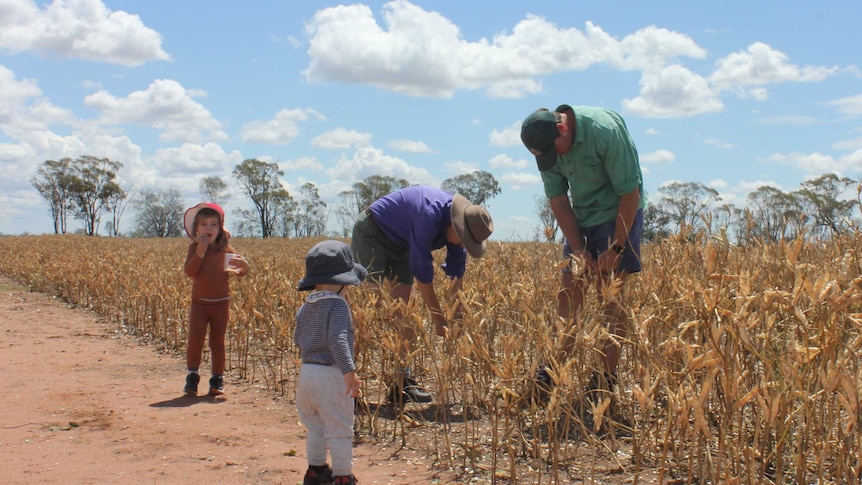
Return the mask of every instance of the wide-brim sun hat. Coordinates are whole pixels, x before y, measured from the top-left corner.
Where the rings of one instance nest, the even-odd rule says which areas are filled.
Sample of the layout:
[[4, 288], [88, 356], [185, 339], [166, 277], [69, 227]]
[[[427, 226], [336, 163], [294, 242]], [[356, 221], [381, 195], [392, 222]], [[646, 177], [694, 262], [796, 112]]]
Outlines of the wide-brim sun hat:
[[493, 221], [490, 214], [484, 207], [472, 204], [464, 197], [459, 194], [454, 194], [451, 209], [451, 219], [455, 232], [470, 255], [475, 258], [481, 258], [486, 250], [486, 240], [492, 233], [494, 228]]
[[196, 215], [203, 209], [208, 208], [214, 210], [219, 214], [220, 220], [220, 225], [223, 230], [225, 215], [224, 211], [218, 204], [212, 203], [204, 203], [202, 202], [186, 210], [183, 219], [183, 225], [186, 232], [190, 238], [194, 238], [194, 223]]
[[367, 278], [368, 272], [364, 266], [354, 261], [353, 254], [349, 246], [342, 242], [333, 240], [327, 240], [316, 244], [310, 249], [305, 258], [306, 268], [305, 277], [300, 280], [297, 287], [300, 292], [314, 289], [315, 285], [321, 284], [342, 285], [358, 285]]

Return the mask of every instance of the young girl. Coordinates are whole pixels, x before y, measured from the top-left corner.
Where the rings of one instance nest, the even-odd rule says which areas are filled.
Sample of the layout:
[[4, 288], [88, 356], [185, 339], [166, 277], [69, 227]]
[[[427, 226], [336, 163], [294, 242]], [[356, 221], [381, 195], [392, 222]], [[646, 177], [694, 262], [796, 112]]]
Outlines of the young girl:
[[[354, 262], [351, 248], [342, 242], [330, 240], [316, 244], [306, 255], [306, 275], [298, 284], [298, 291], [313, 290], [297, 312], [294, 341], [301, 353], [302, 362], [296, 393], [296, 404], [301, 421], [308, 429], [306, 449], [309, 466], [303, 479], [303, 485], [331, 484], [340, 485], [355, 485], [357, 481], [352, 473], [353, 422], [354, 398], [358, 396], [361, 383], [357, 376], [353, 355], [354, 347], [354, 329], [349, 306], [344, 296], [348, 285], [359, 285], [367, 276], [366, 268]], [[326, 464], [327, 446], [332, 459], [332, 468]]]
[[[184, 271], [193, 280], [186, 360], [188, 371], [184, 393], [196, 397], [200, 380], [199, 369], [203, 347], [209, 326], [209, 342], [212, 364], [212, 373], [209, 383], [209, 395], [223, 395], [223, 378], [226, 357], [225, 338], [229, 316], [230, 296], [229, 273], [245, 276], [249, 269], [247, 261], [235, 252], [229, 241], [230, 233], [224, 229], [224, 212], [218, 204], [201, 203], [185, 211], [184, 228], [193, 241], [189, 246]], [[226, 254], [232, 254], [232, 259], [226, 264]]]

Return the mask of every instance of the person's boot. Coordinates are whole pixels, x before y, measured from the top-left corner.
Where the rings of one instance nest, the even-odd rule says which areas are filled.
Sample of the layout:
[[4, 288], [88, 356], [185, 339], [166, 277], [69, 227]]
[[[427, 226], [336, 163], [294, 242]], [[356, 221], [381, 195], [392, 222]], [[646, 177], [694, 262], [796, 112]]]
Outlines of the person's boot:
[[[603, 415], [602, 428], [599, 432], [603, 434], [613, 430], [618, 431], [628, 432], [632, 429], [632, 424], [630, 420], [620, 413], [617, 401], [618, 393], [618, 378], [615, 374], [594, 372], [591, 377], [588, 387], [585, 393], [586, 400], [594, 407], [599, 406], [604, 398], [609, 398], [610, 402]], [[595, 416], [591, 416], [591, 421], [595, 423]]]
[[388, 399], [391, 404], [402, 404], [407, 402], [426, 403], [431, 402], [432, 398], [431, 394], [420, 386], [410, 375], [405, 375], [400, 385], [396, 383], [390, 386]]
[[545, 404], [549, 400], [552, 390], [555, 385], [554, 381], [550, 374], [548, 366], [539, 366], [536, 371], [533, 377], [531, 397], [536, 404]]
[[605, 373], [593, 372], [584, 395], [588, 401], [594, 405], [598, 405], [604, 397], [610, 397], [613, 403], [615, 391], [615, 387], [618, 379], [615, 374]]

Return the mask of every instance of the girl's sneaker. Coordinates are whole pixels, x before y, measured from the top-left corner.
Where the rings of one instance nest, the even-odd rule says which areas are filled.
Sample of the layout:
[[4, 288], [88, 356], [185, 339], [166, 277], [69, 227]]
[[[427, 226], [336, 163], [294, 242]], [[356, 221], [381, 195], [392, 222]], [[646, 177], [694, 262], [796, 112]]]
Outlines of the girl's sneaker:
[[191, 396], [195, 396], [197, 395], [199, 380], [200, 382], [200, 375], [196, 373], [187, 373], [186, 383], [184, 389], [184, 393]]
[[333, 485], [354, 485], [358, 483], [358, 481], [353, 474], [346, 476], [336, 476]]
[[316, 471], [309, 466], [305, 474], [303, 481], [303, 485], [328, 485], [333, 483], [332, 468], [326, 463], [324, 466]]
[[212, 376], [209, 382], [210, 386], [209, 393], [211, 395], [220, 395], [224, 394], [224, 385], [222, 376]]

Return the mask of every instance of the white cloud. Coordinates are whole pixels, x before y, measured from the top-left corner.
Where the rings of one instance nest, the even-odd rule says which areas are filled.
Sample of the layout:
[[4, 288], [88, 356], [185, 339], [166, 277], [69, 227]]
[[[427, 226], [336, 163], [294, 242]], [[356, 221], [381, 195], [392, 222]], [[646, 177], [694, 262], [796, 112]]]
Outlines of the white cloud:
[[180, 141], [196, 143], [207, 139], [217, 141], [227, 140], [227, 136], [222, 130], [222, 125], [204, 106], [193, 100], [187, 91], [177, 81], [160, 79], [152, 82], [146, 90], [132, 92], [126, 97], [117, 97], [103, 90], [98, 91], [85, 97], [84, 102], [87, 107], [101, 112], [100, 122], [108, 124], [139, 124], [151, 126], [162, 131], [159, 139], [169, 141]]
[[[26, 232], [20, 229], [25, 221], [31, 222], [35, 214], [43, 215], [50, 222], [50, 215], [45, 201], [33, 187], [28, 186], [27, 188], [14, 188], [0, 190], [0, 206], [4, 207], [4, 211], [0, 211], [0, 227], [4, 227], [12, 229], [17, 233]], [[69, 228], [74, 231], [76, 223], [70, 220]], [[45, 231], [52, 230], [50, 224], [45, 227]], [[0, 187], [3, 187], [3, 182], [0, 180]]]
[[836, 107], [842, 114], [853, 117], [862, 116], [862, 94], [842, 98], [826, 103], [829, 106]]
[[8, 121], [14, 114], [24, 107], [28, 99], [39, 96], [42, 94], [35, 80], [20, 80], [16, 79], [15, 73], [4, 66], [0, 65], [0, 123]]
[[280, 35], [272, 33], [268, 33], [267, 36], [273, 43], [278, 44], [284, 44], [292, 47], [297, 48], [302, 46], [302, 41], [298, 39], [292, 35], [289, 35], [282, 37]]
[[186, 143], [179, 147], [175, 147], [158, 150], [153, 158], [159, 174], [178, 175], [220, 176], [231, 173], [235, 166], [242, 162], [242, 157], [239, 152], [235, 150], [227, 154], [219, 144], [209, 143], [202, 145]]
[[172, 60], [162, 48], [162, 36], [154, 30], [145, 26], [137, 15], [107, 9], [101, 0], [77, 0], [55, 1], [41, 10], [33, 0], [3, 0], [0, 4], [0, 51], [15, 53], [29, 51], [45, 55], [84, 59], [130, 66], [135, 66], [154, 60]]
[[732, 144], [715, 139], [705, 139], [704, 142], [705, 144], [713, 146], [719, 149], [728, 149], [733, 147]]
[[739, 207], [745, 207], [748, 203], [748, 197], [752, 192], [756, 191], [765, 186], [782, 190], [781, 185], [774, 181], [768, 181], [760, 180], [752, 181], [742, 180], [733, 185], [722, 179], [717, 179], [706, 184], [707, 186], [718, 190], [721, 198], [719, 205], [730, 204]]
[[[35, 175], [39, 164], [48, 159], [56, 160], [64, 157], [77, 158], [83, 155], [91, 155], [122, 163], [123, 167], [118, 173], [118, 182], [125, 188], [140, 181], [139, 175], [144, 172], [153, 172], [153, 166], [141, 160], [141, 148], [125, 135], [115, 136], [94, 124], [80, 123], [75, 126], [75, 133], [68, 135], [61, 135], [44, 128], [11, 132], [11, 136], [18, 140], [19, 144], [6, 144], [0, 147], [0, 166], [7, 175], [2, 181], [7, 182], [14, 179], [29, 186], [28, 179]], [[17, 166], [14, 170], [6, 170], [10, 163]], [[156, 178], [156, 183], [165, 179]]]
[[[494, 220], [495, 228], [492, 239], [499, 241], [534, 241], [543, 239], [543, 228], [539, 227], [539, 219], [534, 214], [532, 217], [515, 215], [503, 218], [495, 216]], [[531, 207], [531, 213], [535, 214], [535, 209]], [[495, 211], [491, 208], [492, 217]]]
[[503, 168], [506, 169], [520, 169], [527, 168], [529, 165], [528, 161], [524, 159], [515, 160], [504, 154], [493, 156], [489, 161], [488, 166], [493, 169]]
[[528, 79], [515, 79], [513, 80], [506, 80], [495, 82], [491, 82], [486, 91], [489, 98], [496, 99], [517, 99], [527, 95], [537, 94], [542, 92], [543, 88], [542, 84], [536, 81]]
[[245, 142], [251, 142], [279, 144], [288, 144], [299, 135], [299, 122], [308, 120], [311, 115], [323, 120], [323, 116], [311, 109], [282, 109], [276, 113], [272, 119], [251, 121], [242, 127], [240, 131], [240, 139]]
[[716, 61], [716, 69], [709, 78], [711, 84], [719, 91], [747, 86], [786, 82], [814, 82], [823, 80], [839, 71], [839, 67], [822, 67], [808, 66], [800, 67], [790, 63], [787, 55], [762, 42], [755, 42], [749, 46], [747, 50], [733, 53]]
[[654, 152], [640, 155], [639, 158], [641, 162], [649, 164], [669, 163], [674, 162], [676, 158], [675, 154], [671, 151], [664, 149], [660, 149]]
[[41, 99], [29, 107], [28, 119], [42, 126], [47, 126], [55, 124], [71, 125], [76, 123], [76, 118], [73, 112], [67, 109], [58, 107], [43, 99]]
[[661, 132], [658, 130], [653, 128], [649, 128], [645, 130], [645, 134], [652, 136], [655, 136], [660, 134]]
[[87, 80], [83, 80], [80, 85], [85, 89], [89, 91], [94, 91], [103, 89], [103, 84], [99, 81]]
[[408, 180], [412, 184], [432, 184], [436, 182], [434, 178], [427, 170], [411, 166], [399, 158], [386, 155], [380, 149], [370, 146], [358, 148], [350, 159], [343, 155], [336, 164], [325, 172], [326, 176], [333, 180], [341, 181], [344, 185], [349, 185], [354, 182], [363, 180], [369, 176], [374, 175], [386, 174], [396, 178]]
[[764, 186], [773, 187], [777, 189], [781, 189], [781, 185], [774, 181], [762, 181], [764, 180], [751, 181], [741, 180], [737, 185], [737, 191], [741, 191], [746, 194], [755, 191]]
[[465, 39], [457, 25], [437, 12], [428, 11], [405, 0], [392, 0], [382, 7], [382, 24], [378, 24], [370, 8], [362, 4], [342, 5], [319, 10], [305, 26], [308, 37], [310, 62], [303, 74], [309, 82], [332, 80], [343, 82], [365, 84], [408, 95], [449, 98], [458, 90], [486, 89], [487, 96], [497, 98], [517, 98], [541, 92], [543, 88], [537, 77], [557, 72], [588, 69], [592, 65], [603, 63], [625, 70], [654, 68], [678, 57], [704, 58], [707, 54], [686, 35], [653, 26], [647, 27], [618, 40], [591, 22], [586, 23], [584, 29], [561, 28], [541, 17], [529, 15], [515, 25], [511, 31], [498, 33], [491, 38]]
[[681, 57], [688, 57], [702, 60], [707, 54], [706, 50], [700, 47], [687, 35], [654, 26], [649, 26], [627, 36], [620, 41], [619, 48], [623, 55], [622, 67], [628, 70], [650, 70], [658, 66], [665, 65], [668, 61]]
[[726, 188], [728, 186], [728, 182], [726, 180], [722, 179], [715, 179], [710, 181], [705, 184], [706, 186], [717, 190], [720, 189]]
[[500, 181], [514, 190], [532, 189], [541, 184], [541, 178], [538, 173], [516, 172], [504, 173], [500, 178]]
[[6, 132], [13, 138], [22, 144], [30, 147], [38, 153], [40, 158], [46, 158], [50, 159], [67, 157], [76, 157], [82, 155], [87, 149], [86, 143], [77, 135], [60, 135], [48, 129], [43, 128], [29, 129], [25, 126], [19, 125], [14, 128], [7, 127]]
[[819, 124], [820, 122], [817, 118], [805, 115], [787, 115], [783, 116], [764, 117], [753, 121], [757, 123], [768, 124], [780, 124], [804, 126]]
[[510, 147], [519, 145], [522, 143], [520, 137], [522, 120], [520, 120], [515, 122], [511, 125], [499, 131], [495, 129], [489, 134], [489, 143], [491, 146], [504, 147]]
[[460, 175], [474, 172], [479, 170], [476, 166], [470, 163], [456, 160], [457, 161], [450, 161], [444, 163], [444, 168], [446, 172], [452, 176], [456, 176]]
[[32, 161], [36, 158], [37, 154], [31, 146], [24, 144], [0, 143], [0, 170], [4, 174], [0, 182], [0, 187], [4, 192], [11, 189], [13, 185], [17, 185], [29, 184], [28, 182], [35, 174], [35, 167], [31, 169]]
[[365, 133], [341, 128], [337, 128], [315, 137], [311, 140], [311, 145], [318, 148], [334, 150], [342, 150], [370, 145], [373, 136], [369, 133]]
[[408, 153], [430, 153], [433, 151], [426, 144], [420, 141], [406, 140], [393, 140], [388, 143], [388, 145], [391, 149]]
[[662, 118], [692, 116], [700, 114], [721, 111], [724, 107], [722, 103], [710, 89], [705, 79], [701, 76], [680, 65], [676, 64], [654, 71], [644, 72], [640, 80], [641, 88], [640, 96], [632, 99], [624, 99], [622, 103], [626, 110], [637, 115], [654, 118]]
[[745, 88], [739, 87], [734, 89], [734, 91], [738, 97], [745, 99], [747, 98], [756, 100], [757, 101], [766, 101], [769, 97], [769, 91], [765, 88], [761, 87], [749, 88]]
[[860, 149], [837, 158], [821, 153], [790, 153], [786, 154], [778, 153], [768, 156], [766, 161], [790, 166], [806, 174], [821, 174], [833, 172], [840, 173], [858, 173], [862, 172], [862, 149]]
[[833, 144], [833, 148], [840, 150], [856, 150], [862, 148], [862, 137], [858, 138], [846, 140]]
[[319, 171], [323, 170], [323, 167], [315, 157], [301, 157], [295, 160], [282, 161], [278, 162], [280, 168], [285, 171], [293, 171], [304, 170]]

